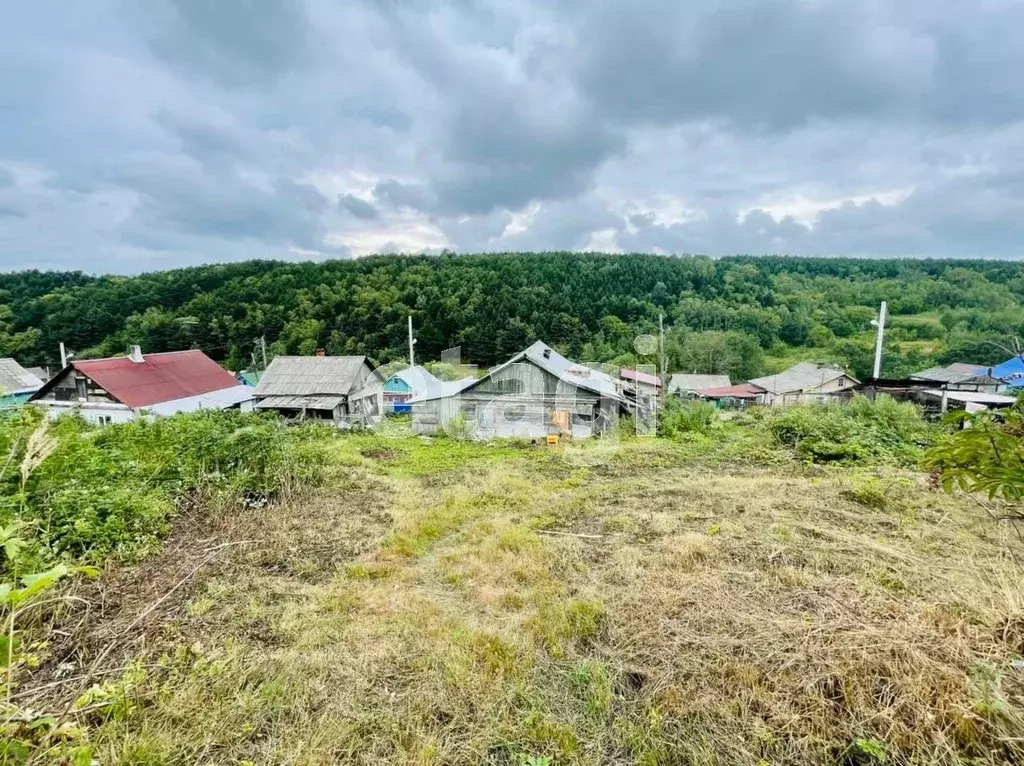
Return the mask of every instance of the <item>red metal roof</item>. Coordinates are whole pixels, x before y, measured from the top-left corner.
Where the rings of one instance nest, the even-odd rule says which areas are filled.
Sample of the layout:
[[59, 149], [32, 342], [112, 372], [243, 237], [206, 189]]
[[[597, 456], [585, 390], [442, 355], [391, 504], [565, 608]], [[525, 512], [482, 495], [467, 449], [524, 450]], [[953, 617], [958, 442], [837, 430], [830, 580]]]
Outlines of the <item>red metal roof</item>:
[[736, 385], [723, 387], [716, 387], [703, 389], [697, 392], [699, 395], [711, 398], [724, 398], [728, 397], [739, 398], [755, 398], [763, 392], [760, 388], [748, 383], [745, 383]]
[[661, 383], [660, 377], [628, 368], [622, 368], [620, 371], [621, 378], [627, 380], [631, 380], [649, 385], [660, 387]]
[[142, 362], [134, 362], [128, 357], [122, 357], [91, 360], [77, 360], [70, 362], [76, 369], [93, 380], [115, 398], [129, 407], [138, 408], [237, 386], [238, 382], [232, 375], [199, 350], [145, 354]]

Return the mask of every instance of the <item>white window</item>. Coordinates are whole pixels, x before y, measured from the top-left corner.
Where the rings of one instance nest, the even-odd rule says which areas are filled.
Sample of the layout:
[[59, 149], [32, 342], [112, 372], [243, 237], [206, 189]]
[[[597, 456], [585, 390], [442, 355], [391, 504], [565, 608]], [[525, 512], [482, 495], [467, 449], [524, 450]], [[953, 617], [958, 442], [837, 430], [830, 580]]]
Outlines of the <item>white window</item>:
[[106, 415], [98, 415], [97, 418], [97, 423], [101, 425], [107, 425], [112, 423], [112, 416]]

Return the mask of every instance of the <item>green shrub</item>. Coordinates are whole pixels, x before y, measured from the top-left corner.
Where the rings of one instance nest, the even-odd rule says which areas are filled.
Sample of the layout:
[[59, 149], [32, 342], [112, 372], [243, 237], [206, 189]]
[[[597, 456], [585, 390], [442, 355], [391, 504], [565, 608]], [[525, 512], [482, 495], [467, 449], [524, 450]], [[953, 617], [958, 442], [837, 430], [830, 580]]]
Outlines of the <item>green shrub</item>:
[[698, 433], [708, 435], [719, 429], [721, 425], [717, 408], [711, 403], [698, 401], [686, 402], [676, 399], [669, 399], [659, 416], [658, 427], [659, 436], [676, 439], [681, 438], [688, 434]]
[[760, 416], [761, 424], [779, 444], [792, 448], [802, 457], [817, 462], [843, 461], [848, 462], [875, 462], [914, 465], [920, 460], [923, 448], [932, 442], [934, 431], [923, 419], [918, 408], [910, 403], [899, 403], [884, 394], [873, 401], [857, 395], [849, 405], [815, 405], [763, 410]]

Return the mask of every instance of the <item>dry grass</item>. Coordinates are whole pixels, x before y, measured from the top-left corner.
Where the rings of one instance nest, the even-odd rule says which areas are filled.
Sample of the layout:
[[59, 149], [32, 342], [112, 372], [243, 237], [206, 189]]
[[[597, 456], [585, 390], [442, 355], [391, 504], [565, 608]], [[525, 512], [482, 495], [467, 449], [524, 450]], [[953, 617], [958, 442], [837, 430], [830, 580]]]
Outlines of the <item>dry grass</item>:
[[[356, 489], [308, 502], [220, 519], [211, 534], [218, 541], [259, 538], [260, 544], [229, 552], [201, 577], [118, 662], [134, 657], [140, 667], [103, 686], [91, 699], [96, 757], [103, 763], [519, 763], [529, 756], [553, 763], [730, 764], [1012, 763], [1024, 760], [1024, 671], [1011, 665], [1024, 651], [1024, 596], [1020, 569], [1008, 554], [1013, 538], [963, 500], [932, 493], [918, 476], [709, 464], [685, 460], [670, 444], [629, 442], [611, 463], [587, 467], [586, 460], [535, 450], [459, 446], [467, 460], [452, 464], [444, 442], [380, 449], [355, 437], [338, 460], [357, 478]], [[141, 588], [159, 575], [159, 559], [132, 575]], [[130, 578], [111, 585], [131, 613]]]

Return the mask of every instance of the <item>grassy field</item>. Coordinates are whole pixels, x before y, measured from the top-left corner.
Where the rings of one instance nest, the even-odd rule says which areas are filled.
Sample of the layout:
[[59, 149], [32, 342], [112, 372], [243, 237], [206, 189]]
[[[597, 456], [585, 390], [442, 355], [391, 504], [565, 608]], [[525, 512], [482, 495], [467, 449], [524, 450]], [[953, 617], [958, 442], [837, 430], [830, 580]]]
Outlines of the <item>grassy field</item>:
[[1021, 542], [971, 501], [930, 490], [926, 476], [906, 471], [826, 468], [794, 461], [781, 451], [730, 449], [644, 438], [581, 449], [395, 440], [349, 434], [333, 445], [330, 487], [288, 504], [180, 520], [161, 553], [135, 568], [109, 567], [100, 582], [78, 586], [93, 609], [88, 619], [63, 627], [62, 666], [29, 690], [59, 709], [71, 679], [104, 650], [107, 671], [76, 704], [75, 720], [90, 727], [95, 759], [104, 764], [329, 764], [334, 763], [509, 764], [997, 764], [1024, 760], [1024, 670], [1012, 665], [1024, 652], [1022, 570], [1009, 553]]

